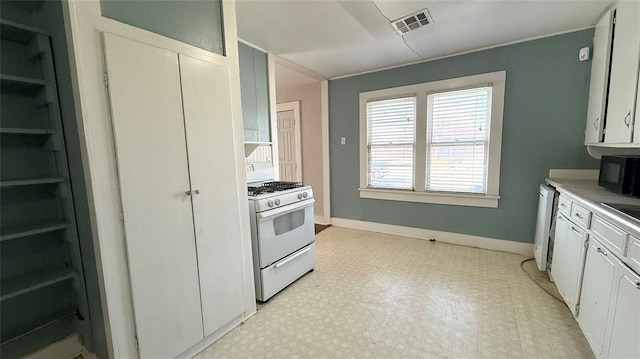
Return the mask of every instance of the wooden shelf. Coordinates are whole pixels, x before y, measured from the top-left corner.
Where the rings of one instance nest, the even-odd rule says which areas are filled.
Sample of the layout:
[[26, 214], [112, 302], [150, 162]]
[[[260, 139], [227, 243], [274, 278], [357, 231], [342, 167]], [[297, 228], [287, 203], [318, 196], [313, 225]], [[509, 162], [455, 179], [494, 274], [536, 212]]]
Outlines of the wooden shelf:
[[45, 129], [39, 129], [17, 128], [0, 128], [0, 134], [15, 135], [37, 135], [39, 136], [43, 135], [47, 136], [55, 133], [55, 130]]
[[0, 241], [15, 239], [39, 234], [62, 230], [68, 228], [69, 224], [60, 220], [53, 220], [49, 221], [46, 221], [17, 226], [2, 228], [0, 231]]
[[25, 44], [29, 42], [32, 38], [38, 34], [48, 35], [48, 33], [40, 29], [21, 24], [8, 20], [4, 19], [0, 19], [0, 34], [2, 39], [8, 40]]
[[4, 181], [0, 182], [0, 187], [3, 188], [23, 186], [37, 185], [48, 184], [53, 184], [62, 183], [67, 180], [63, 178], [54, 177], [56, 178], [42, 178], [28, 179], [16, 180]]
[[48, 268], [32, 272], [4, 280], [0, 284], [0, 293], [1, 291], [0, 301], [2, 301], [40, 289], [58, 283], [72, 279], [76, 276], [76, 271], [68, 266], [63, 268]]
[[50, 315], [40, 318], [37, 320], [6, 332], [2, 333], [1, 344], [4, 345], [19, 339], [35, 332], [66, 321], [70, 323], [74, 319], [77, 314], [77, 310], [71, 307], [67, 307]]
[[19, 89], [28, 90], [37, 90], [42, 88], [48, 85], [47, 81], [39, 79], [8, 75], [4, 74], [0, 74], [0, 82], [3, 87]]

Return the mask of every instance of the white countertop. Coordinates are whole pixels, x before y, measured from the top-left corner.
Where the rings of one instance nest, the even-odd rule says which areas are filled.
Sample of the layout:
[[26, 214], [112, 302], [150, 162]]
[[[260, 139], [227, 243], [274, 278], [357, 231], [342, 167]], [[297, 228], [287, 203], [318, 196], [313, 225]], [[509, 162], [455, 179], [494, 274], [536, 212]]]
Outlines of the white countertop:
[[597, 181], [589, 180], [562, 179], [554, 178], [546, 178], [546, 183], [555, 187], [563, 195], [569, 197], [572, 201], [577, 202], [594, 214], [604, 218], [635, 236], [640, 238], [640, 221], [619, 212], [601, 204], [604, 203], [612, 203], [634, 205], [640, 206], [640, 198], [636, 198], [617, 194], [597, 186]]

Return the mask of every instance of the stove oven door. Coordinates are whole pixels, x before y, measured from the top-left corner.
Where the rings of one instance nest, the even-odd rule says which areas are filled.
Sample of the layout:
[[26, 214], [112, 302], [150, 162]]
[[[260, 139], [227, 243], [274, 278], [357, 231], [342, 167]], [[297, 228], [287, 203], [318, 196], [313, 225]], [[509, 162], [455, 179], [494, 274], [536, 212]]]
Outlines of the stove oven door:
[[315, 234], [314, 227], [314, 213], [313, 206], [315, 200], [311, 199], [306, 201], [292, 204], [260, 213], [257, 213], [257, 231], [258, 247], [260, 262], [260, 268], [264, 268], [314, 241]]

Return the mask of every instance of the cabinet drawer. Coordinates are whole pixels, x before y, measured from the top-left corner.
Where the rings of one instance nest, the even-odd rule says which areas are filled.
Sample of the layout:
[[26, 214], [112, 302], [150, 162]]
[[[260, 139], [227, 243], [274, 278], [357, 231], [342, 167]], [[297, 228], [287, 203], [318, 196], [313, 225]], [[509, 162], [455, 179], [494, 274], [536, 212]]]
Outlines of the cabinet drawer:
[[558, 210], [562, 213], [569, 217], [571, 216], [571, 201], [566, 198], [561, 196], [559, 199], [558, 206]]
[[599, 240], [615, 254], [621, 258], [625, 255], [624, 251], [628, 234], [614, 225], [596, 215], [591, 225], [591, 230], [594, 235], [596, 235]]
[[571, 220], [576, 224], [584, 229], [589, 228], [589, 221], [591, 216], [591, 212], [587, 210], [575, 203], [571, 204]]
[[630, 235], [629, 240], [629, 244], [627, 254], [628, 264], [632, 269], [638, 273], [640, 273], [640, 239], [637, 238]]

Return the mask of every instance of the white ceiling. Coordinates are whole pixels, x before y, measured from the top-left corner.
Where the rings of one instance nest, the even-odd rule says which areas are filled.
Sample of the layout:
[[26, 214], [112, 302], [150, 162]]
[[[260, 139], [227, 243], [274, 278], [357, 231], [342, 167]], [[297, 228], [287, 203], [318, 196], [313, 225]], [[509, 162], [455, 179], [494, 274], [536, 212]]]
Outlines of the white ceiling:
[[[590, 27], [612, 2], [610, 1], [570, 1], [556, 0], [538, 1], [516, 0], [486, 1], [480, 0], [466, 1], [350, 0], [345, 1], [327, 0], [237, 0], [238, 33], [240, 38], [266, 50], [293, 64], [328, 79], [381, 68], [400, 65], [495, 46], [512, 42]], [[402, 37], [395, 32], [386, 18], [394, 20], [419, 10], [427, 8], [433, 20], [433, 25], [412, 31], [404, 35], [405, 44]]]
[[276, 87], [278, 91], [290, 88], [298, 87], [318, 82], [323, 80], [323, 78], [314, 73], [308, 71], [285, 61], [279, 58], [276, 58], [275, 67]]

